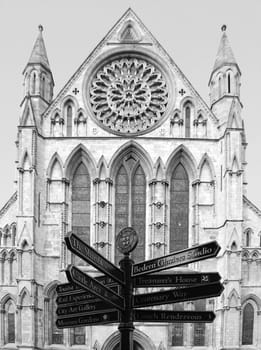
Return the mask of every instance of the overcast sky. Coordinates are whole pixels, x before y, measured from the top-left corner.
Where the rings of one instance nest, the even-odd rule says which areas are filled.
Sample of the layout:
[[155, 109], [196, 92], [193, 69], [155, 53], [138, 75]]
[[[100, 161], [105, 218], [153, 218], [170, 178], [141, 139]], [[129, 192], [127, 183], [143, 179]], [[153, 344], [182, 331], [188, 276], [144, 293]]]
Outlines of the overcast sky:
[[38, 25], [42, 24], [44, 28], [43, 33], [49, 59], [55, 82], [55, 96], [96, 45], [129, 7], [133, 9], [178, 65], [205, 101], [209, 104], [208, 92], [208, 80], [213, 66], [221, 35], [220, 29], [223, 24], [227, 24], [227, 33], [235, 56], [242, 72], [241, 100], [244, 106], [243, 115], [245, 123], [248, 146], [247, 151], [248, 198], [261, 208], [260, 182], [261, 166], [261, 116], [259, 103], [261, 98], [261, 19], [261, 0], [240, 1], [228, 0], [213, 1], [209, 0], [127, 0], [25, 0], [0, 0], [0, 41], [1, 45], [0, 68], [1, 83], [0, 88], [1, 103], [0, 156], [1, 163], [0, 178], [0, 208], [14, 192], [15, 166], [15, 144], [19, 114], [19, 105], [22, 99], [22, 72], [29, 58], [33, 45], [38, 34]]

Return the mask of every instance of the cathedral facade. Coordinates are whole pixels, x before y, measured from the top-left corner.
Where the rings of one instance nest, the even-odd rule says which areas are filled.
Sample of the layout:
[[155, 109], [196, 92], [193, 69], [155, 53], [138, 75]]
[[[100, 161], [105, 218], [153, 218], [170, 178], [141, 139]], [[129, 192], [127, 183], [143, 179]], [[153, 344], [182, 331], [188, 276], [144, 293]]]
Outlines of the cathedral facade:
[[132, 226], [139, 235], [139, 243], [132, 255], [135, 263], [216, 239], [222, 248], [217, 257], [185, 266], [182, 271], [216, 271], [220, 273], [225, 289], [220, 297], [168, 305], [165, 310], [212, 310], [217, 316], [213, 323], [159, 324], [135, 323], [134, 348], [138, 350], [207, 349], [212, 350], [261, 349], [261, 211], [246, 197], [246, 139], [242, 117], [242, 105], [240, 97], [240, 84], [241, 72], [233, 54], [224, 25], [214, 66], [209, 78], [210, 104], [204, 101], [176, 64], [130, 8], [98, 45], [57, 95], [53, 98], [54, 80], [47, 56], [41, 26], [30, 58], [24, 70], [24, 93], [18, 127], [16, 164], [17, 170], [17, 190], [0, 211], [0, 349], [58, 349], [115, 350], [119, 348], [119, 333], [116, 324], [103, 326], [74, 328], [61, 330], [56, 327], [56, 285], [67, 281], [64, 272], [68, 264], [72, 263], [94, 276], [94, 269], [69, 252], [64, 243], [65, 234], [72, 231], [117, 265], [120, 257], [115, 245], [115, 236], [123, 227]]

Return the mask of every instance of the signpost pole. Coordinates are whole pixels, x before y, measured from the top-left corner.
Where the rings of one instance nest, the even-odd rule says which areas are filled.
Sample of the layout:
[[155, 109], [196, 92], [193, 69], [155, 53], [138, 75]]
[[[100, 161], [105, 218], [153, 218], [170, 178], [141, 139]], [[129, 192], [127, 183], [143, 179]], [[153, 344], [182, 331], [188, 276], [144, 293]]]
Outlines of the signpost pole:
[[133, 285], [131, 276], [132, 266], [134, 262], [130, 258], [128, 253], [124, 255], [124, 258], [120, 262], [120, 267], [125, 273], [125, 282], [126, 280], [125, 286], [122, 287], [123, 296], [125, 300], [125, 310], [121, 312], [120, 323], [118, 328], [120, 332], [120, 350], [133, 350], [133, 333], [134, 329], [133, 320]]

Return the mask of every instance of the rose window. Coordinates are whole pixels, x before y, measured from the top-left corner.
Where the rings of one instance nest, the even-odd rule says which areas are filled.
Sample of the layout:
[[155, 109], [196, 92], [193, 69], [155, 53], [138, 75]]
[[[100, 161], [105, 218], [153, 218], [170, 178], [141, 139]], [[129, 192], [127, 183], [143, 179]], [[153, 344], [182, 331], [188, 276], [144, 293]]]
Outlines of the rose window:
[[114, 131], [122, 133], [135, 133], [146, 130], [154, 126], [162, 117], [166, 110], [168, 99], [168, 94], [166, 82], [158, 69], [150, 63], [142, 59], [136, 58], [122, 58], [111, 62], [102, 67], [97, 73], [91, 84], [90, 91], [90, 100], [95, 117], [105, 126]]

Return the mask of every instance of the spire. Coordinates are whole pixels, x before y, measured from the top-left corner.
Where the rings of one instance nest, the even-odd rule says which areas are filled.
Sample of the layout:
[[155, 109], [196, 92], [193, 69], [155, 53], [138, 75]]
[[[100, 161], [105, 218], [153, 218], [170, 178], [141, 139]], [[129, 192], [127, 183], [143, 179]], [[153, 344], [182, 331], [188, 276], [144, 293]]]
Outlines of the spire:
[[215, 63], [213, 68], [213, 72], [225, 65], [236, 65], [238, 69], [240, 69], [239, 68], [236, 61], [231, 47], [226, 33], [227, 26], [223, 25], [221, 28], [222, 34], [223, 32], [221, 39], [216, 58]]
[[39, 33], [33, 48], [28, 64], [42, 64], [46, 69], [50, 70], [50, 68], [46, 50], [42, 34], [43, 30], [43, 26], [41, 25], [38, 26], [39, 32]]
[[54, 83], [53, 76], [50, 67], [45, 46], [42, 34], [43, 30], [43, 25], [38, 25], [39, 33], [36, 40], [31, 54], [28, 62], [23, 72], [24, 78], [24, 99], [28, 96], [33, 97], [33, 103], [40, 103], [41, 107], [37, 106], [39, 110], [45, 108], [46, 108], [46, 103], [50, 103], [52, 99], [53, 95], [53, 91]]

